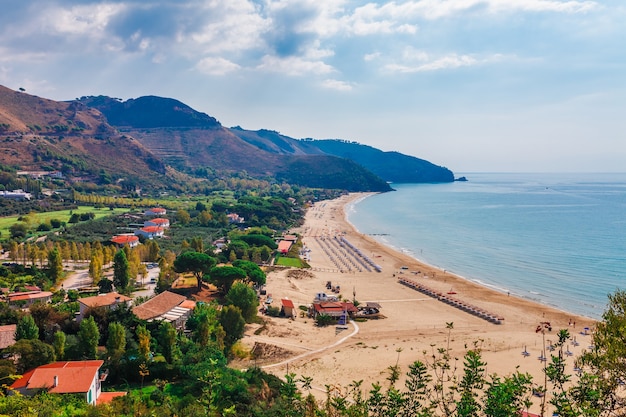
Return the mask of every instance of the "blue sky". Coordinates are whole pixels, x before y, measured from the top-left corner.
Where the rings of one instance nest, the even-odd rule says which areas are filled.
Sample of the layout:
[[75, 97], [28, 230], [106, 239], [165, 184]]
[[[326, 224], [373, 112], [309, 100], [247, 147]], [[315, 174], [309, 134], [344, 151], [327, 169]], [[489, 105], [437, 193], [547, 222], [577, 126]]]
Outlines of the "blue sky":
[[437, 0], [397, 1], [289, 0], [171, 0], [167, 1], [23, 0], [3, 4], [0, 20], [0, 84], [47, 98], [67, 100], [86, 95], [105, 95], [127, 99], [149, 94], [175, 98], [218, 119], [225, 126], [239, 125], [247, 129], [271, 129], [296, 138], [341, 138], [420, 157], [458, 172], [487, 171], [546, 172], [555, 171], [626, 172], [626, 3], [622, 0]]

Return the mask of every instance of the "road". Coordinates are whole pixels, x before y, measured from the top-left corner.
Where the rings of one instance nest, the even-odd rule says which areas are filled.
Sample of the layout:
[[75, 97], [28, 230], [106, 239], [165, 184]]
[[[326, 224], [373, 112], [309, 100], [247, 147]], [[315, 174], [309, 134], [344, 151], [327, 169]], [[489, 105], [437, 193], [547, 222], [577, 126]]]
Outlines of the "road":
[[[87, 268], [76, 270], [67, 275], [66, 279], [62, 282], [62, 288], [66, 290], [74, 289], [77, 290], [84, 287], [89, 287], [93, 285], [93, 280], [89, 276]], [[156, 267], [148, 269], [148, 273], [143, 282], [144, 289], [133, 292], [132, 297], [134, 298], [139, 296], [144, 297], [149, 297], [153, 295], [158, 279], [160, 268]], [[138, 277], [138, 281], [142, 282], [141, 277]], [[80, 265], [85, 267], [85, 264]]]

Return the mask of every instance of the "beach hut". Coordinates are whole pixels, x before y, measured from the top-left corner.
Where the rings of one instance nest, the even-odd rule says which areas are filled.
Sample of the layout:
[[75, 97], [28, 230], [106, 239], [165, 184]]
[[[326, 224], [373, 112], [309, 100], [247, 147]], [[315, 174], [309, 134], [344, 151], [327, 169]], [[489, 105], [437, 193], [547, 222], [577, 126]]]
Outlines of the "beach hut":
[[283, 313], [285, 317], [291, 317], [295, 318], [295, 307], [292, 300], [286, 298], [281, 300], [282, 306], [282, 313]]

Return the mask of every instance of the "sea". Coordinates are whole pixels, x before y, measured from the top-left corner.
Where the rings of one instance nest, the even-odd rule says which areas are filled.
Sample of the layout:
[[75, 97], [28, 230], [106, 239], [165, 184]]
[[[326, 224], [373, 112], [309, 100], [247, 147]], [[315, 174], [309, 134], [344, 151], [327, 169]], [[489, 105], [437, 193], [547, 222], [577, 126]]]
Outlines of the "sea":
[[348, 221], [362, 233], [369, 235], [386, 245], [422, 261], [487, 287], [569, 312], [600, 320], [607, 305], [609, 293], [626, 288], [626, 173], [458, 173], [469, 181], [439, 184], [391, 184], [396, 191], [371, 195], [350, 204], [346, 211]]

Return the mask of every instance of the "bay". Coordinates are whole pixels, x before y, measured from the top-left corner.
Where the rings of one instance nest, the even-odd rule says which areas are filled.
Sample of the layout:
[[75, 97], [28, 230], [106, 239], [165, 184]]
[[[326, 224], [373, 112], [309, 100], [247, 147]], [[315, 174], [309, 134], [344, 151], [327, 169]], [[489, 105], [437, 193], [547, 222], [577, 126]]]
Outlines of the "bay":
[[626, 173], [592, 174], [462, 173], [470, 181], [441, 184], [393, 184], [394, 192], [373, 195], [347, 206], [347, 219], [362, 233], [371, 235], [382, 243], [422, 261], [494, 289], [574, 313], [599, 319], [606, 306], [608, 294], [624, 287], [626, 283]]

